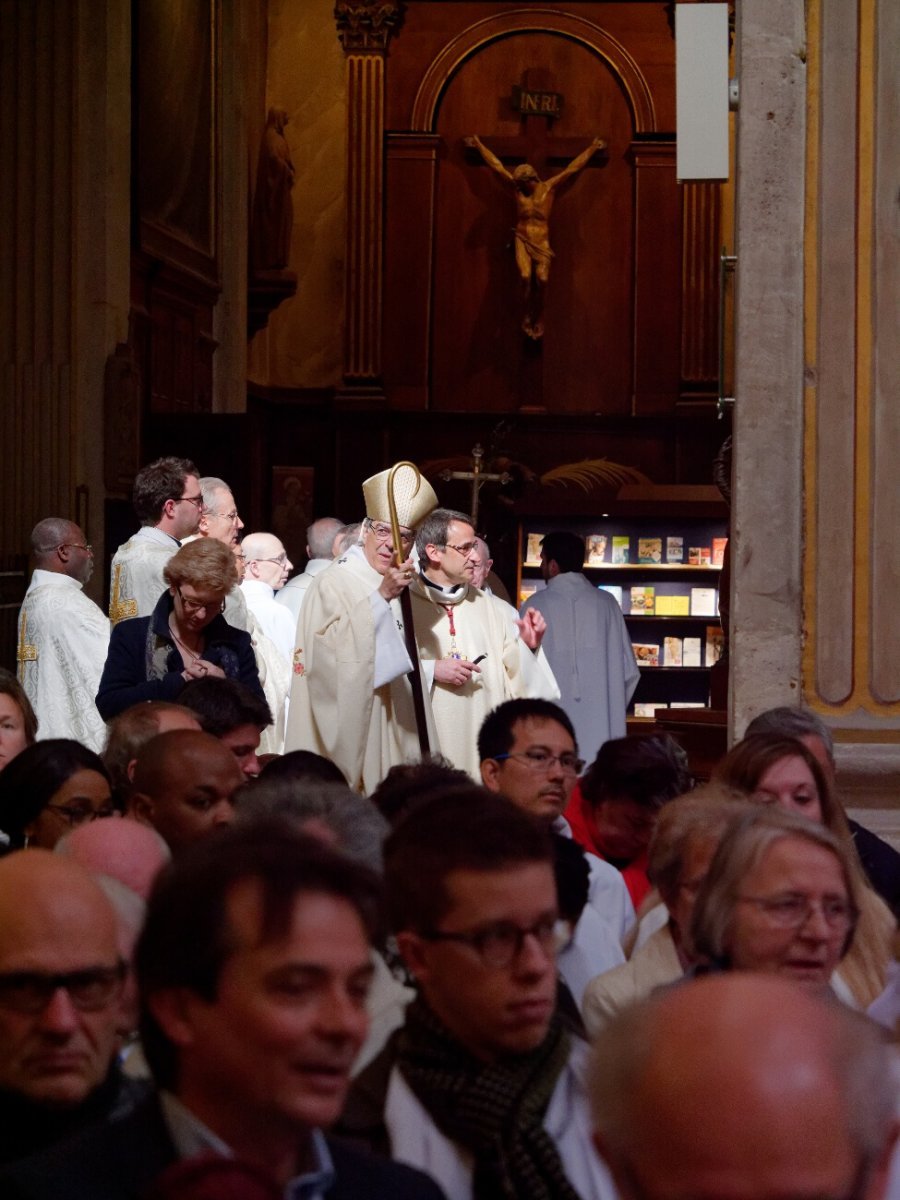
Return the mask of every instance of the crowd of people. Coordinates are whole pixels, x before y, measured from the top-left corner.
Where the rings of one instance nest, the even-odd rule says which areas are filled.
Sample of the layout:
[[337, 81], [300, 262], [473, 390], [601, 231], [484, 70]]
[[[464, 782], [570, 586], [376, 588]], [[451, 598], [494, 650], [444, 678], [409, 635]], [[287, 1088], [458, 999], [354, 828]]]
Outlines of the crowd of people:
[[898, 1200], [900, 1096], [900, 854], [844, 813], [829, 727], [801, 707], [763, 712], [699, 786], [684, 751], [667, 733], [626, 734], [625, 714], [638, 677], [619, 613], [579, 584], [580, 561], [565, 535], [549, 535], [543, 550], [548, 603], [515, 611], [490, 573], [490, 550], [465, 513], [444, 508], [410, 463], [365, 480], [360, 524], [322, 517], [307, 530], [307, 568], [297, 574], [273, 533], [245, 534], [231, 488], [183, 459], [163, 458], [140, 471], [133, 491], [140, 529], [112, 558], [109, 618], [83, 592], [93, 553], [78, 525], [48, 517], [32, 533], [35, 570], [19, 617], [19, 676], [0, 669], [0, 1196], [21, 1200], [346, 1200], [357, 1197], [441, 1200]]

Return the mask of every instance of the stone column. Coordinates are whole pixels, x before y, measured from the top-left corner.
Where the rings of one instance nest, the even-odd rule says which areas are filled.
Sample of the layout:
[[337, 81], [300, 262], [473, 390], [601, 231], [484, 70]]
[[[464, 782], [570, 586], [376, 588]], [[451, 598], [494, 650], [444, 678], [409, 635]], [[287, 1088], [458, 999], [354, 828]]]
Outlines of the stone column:
[[383, 403], [381, 329], [382, 311], [384, 75], [388, 40], [401, 15], [401, 0], [338, 0], [335, 10], [338, 30], [347, 59], [348, 153], [347, 216], [345, 287], [344, 385], [338, 396], [347, 404], [369, 403], [379, 406]]

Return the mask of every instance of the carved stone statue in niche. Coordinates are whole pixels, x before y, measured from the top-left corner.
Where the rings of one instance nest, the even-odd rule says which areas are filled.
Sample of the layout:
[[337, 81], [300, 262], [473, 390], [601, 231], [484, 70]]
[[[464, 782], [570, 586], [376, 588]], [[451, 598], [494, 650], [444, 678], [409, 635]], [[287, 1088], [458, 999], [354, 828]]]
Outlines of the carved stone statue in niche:
[[549, 219], [556, 187], [564, 180], [579, 172], [596, 152], [606, 144], [603, 139], [594, 138], [590, 145], [555, 175], [543, 181], [530, 163], [523, 163], [510, 172], [496, 155], [483, 144], [476, 134], [465, 139], [466, 144], [478, 150], [484, 161], [493, 171], [514, 188], [517, 207], [517, 223], [514, 231], [516, 263], [523, 286], [524, 312], [522, 327], [528, 337], [537, 340], [543, 336], [543, 293], [548, 280], [553, 253], [549, 240]]
[[284, 130], [289, 118], [285, 110], [273, 107], [269, 111], [260, 151], [251, 226], [250, 253], [251, 272], [255, 275], [270, 271], [283, 271], [288, 267], [293, 220], [293, 208], [291, 194], [295, 172]]

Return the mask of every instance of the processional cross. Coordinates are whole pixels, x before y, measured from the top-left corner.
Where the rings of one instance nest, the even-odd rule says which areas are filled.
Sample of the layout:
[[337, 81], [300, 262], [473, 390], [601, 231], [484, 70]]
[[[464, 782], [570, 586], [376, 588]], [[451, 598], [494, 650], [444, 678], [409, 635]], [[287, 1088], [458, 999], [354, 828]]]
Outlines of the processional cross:
[[472, 518], [473, 526], [477, 531], [480, 488], [487, 482], [496, 482], [504, 484], [510, 481], [511, 477], [507, 471], [499, 474], [482, 471], [482, 463], [484, 452], [481, 444], [476, 444], [472, 451], [472, 465], [470, 471], [453, 471], [448, 469], [441, 472], [440, 477], [443, 481], [456, 480], [471, 481], [471, 495], [470, 514]]

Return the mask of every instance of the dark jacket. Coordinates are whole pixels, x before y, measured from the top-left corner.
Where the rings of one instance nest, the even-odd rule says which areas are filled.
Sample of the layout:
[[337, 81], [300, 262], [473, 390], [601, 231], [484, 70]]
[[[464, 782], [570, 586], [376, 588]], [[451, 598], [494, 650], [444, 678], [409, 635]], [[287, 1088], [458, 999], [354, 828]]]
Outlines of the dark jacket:
[[[123, 1118], [98, 1125], [60, 1146], [0, 1172], [0, 1195], [5, 1200], [140, 1200], [154, 1179], [177, 1158], [156, 1097], [152, 1096]], [[443, 1200], [443, 1192], [428, 1176], [411, 1168], [373, 1157], [336, 1139], [327, 1138], [337, 1180], [327, 1194], [329, 1200]]]
[[895, 917], [900, 921], [900, 854], [875, 834], [854, 820], [847, 819], [860, 861], [873, 888], [890, 907]]
[[[104, 720], [109, 720], [133, 705], [147, 700], [176, 701], [186, 682], [182, 674], [185, 665], [172, 637], [168, 622], [173, 605], [171, 593], [164, 592], [150, 617], [123, 620], [112, 629], [108, 654], [95, 703]], [[249, 634], [228, 624], [222, 615], [217, 615], [204, 630], [205, 646], [202, 658], [221, 668], [227, 677], [237, 680], [261, 699], [265, 699]], [[154, 678], [154, 661], [164, 657], [164, 669]]]

